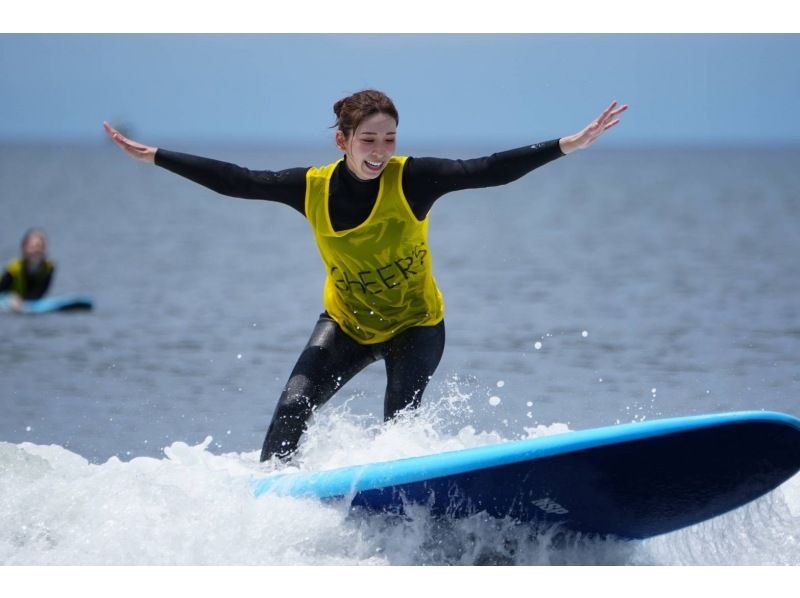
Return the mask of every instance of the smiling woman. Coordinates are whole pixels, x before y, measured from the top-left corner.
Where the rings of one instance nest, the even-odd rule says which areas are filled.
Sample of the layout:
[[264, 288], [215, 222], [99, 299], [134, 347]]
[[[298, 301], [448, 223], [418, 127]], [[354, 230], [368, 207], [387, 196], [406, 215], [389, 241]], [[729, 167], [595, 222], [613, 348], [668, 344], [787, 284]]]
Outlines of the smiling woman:
[[504, 185], [565, 154], [588, 147], [607, 130], [619, 123], [618, 116], [628, 108], [612, 102], [599, 116], [574, 135], [468, 160], [408, 157], [395, 155], [399, 115], [390, 98], [376, 90], [363, 90], [334, 103], [337, 148], [344, 152], [343, 158], [324, 166], [295, 168], [279, 171], [253, 171], [236, 165], [148, 146], [129, 140], [105, 122], [105, 129], [114, 142], [131, 157], [155, 164], [228, 196], [276, 201], [291, 206], [308, 219], [327, 273], [322, 313], [283, 390], [264, 441], [261, 459], [286, 458], [294, 452], [310, 415], [367, 365], [383, 358], [386, 364], [387, 381], [383, 415], [388, 420], [404, 409], [419, 407], [424, 390], [441, 360], [445, 339], [443, 299], [434, 277], [428, 242], [429, 213], [435, 201], [451, 191]]
[[388, 160], [394, 153], [396, 145], [396, 130], [399, 123], [399, 115], [391, 99], [383, 93], [373, 90], [365, 90], [337, 101], [333, 108], [337, 118], [336, 144], [338, 148], [345, 152], [347, 166], [353, 174], [364, 180], [370, 180], [380, 175]]
[[353, 174], [364, 180], [375, 178], [380, 175], [388, 160], [394, 153], [396, 142], [396, 124], [394, 119], [388, 115], [379, 113], [365, 119], [355, 132], [348, 139], [341, 130], [337, 132], [336, 140], [338, 148], [346, 153], [348, 166]]

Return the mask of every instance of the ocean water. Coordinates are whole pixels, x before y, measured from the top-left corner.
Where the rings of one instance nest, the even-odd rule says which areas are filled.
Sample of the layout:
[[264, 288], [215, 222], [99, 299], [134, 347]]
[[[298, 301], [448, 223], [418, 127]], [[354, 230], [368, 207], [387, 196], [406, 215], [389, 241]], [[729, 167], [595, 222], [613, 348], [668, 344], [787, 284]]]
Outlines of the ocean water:
[[[13, 258], [23, 231], [33, 224], [45, 228], [59, 269], [51, 293], [91, 293], [97, 305], [92, 312], [23, 317], [0, 313], [0, 370], [5, 383], [0, 393], [0, 564], [112, 564], [425, 565], [454, 564], [725, 565], [800, 564], [800, 480], [797, 476], [769, 495], [721, 518], [639, 543], [600, 539], [476, 517], [459, 521], [434, 520], [421, 510], [405, 521], [352, 517], [343, 506], [277, 497], [252, 498], [247, 479], [284, 468], [308, 471], [654, 418], [756, 409], [800, 414], [796, 399], [800, 385], [800, 180], [798, 148], [591, 149], [559, 160], [506, 187], [449, 194], [433, 207], [430, 230], [434, 270], [446, 300], [447, 349], [418, 414], [387, 424], [382, 423], [383, 363], [370, 366], [316, 414], [292, 464], [258, 463], [261, 441], [282, 387], [320, 312], [323, 271], [306, 222], [287, 206], [222, 197], [160, 169], [130, 161], [112, 146], [0, 146], [0, 255]], [[258, 168], [322, 164], [338, 156], [316, 150], [173, 147]], [[502, 148], [455, 148], [412, 153], [467, 158]]]

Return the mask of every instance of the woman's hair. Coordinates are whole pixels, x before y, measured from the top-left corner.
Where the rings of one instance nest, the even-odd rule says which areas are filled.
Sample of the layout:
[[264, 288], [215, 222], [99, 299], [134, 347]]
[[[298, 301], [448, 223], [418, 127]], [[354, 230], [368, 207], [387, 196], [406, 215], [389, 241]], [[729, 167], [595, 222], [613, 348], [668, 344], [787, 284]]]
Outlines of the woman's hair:
[[338, 101], [334, 104], [333, 109], [336, 116], [336, 122], [333, 126], [344, 133], [345, 137], [350, 137], [361, 123], [365, 119], [375, 114], [383, 113], [389, 115], [399, 124], [399, 115], [391, 99], [384, 93], [374, 90], [362, 90]]

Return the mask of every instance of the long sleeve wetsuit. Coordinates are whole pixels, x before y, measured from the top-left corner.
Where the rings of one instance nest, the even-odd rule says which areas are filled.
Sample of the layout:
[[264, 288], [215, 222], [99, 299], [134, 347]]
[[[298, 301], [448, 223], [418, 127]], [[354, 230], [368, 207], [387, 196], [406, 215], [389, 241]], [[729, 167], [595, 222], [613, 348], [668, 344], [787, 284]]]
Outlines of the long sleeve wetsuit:
[[[456, 160], [424, 157], [408, 159], [403, 172], [403, 190], [412, 210], [419, 220], [425, 217], [437, 199], [453, 191], [503, 185], [516, 180], [535, 169], [563, 155], [557, 139], [474, 159]], [[252, 170], [224, 162], [166, 150], [158, 149], [154, 163], [162, 167], [224, 195], [241, 198], [268, 200], [287, 204], [305, 216], [306, 168], [292, 168], [278, 171]], [[335, 230], [347, 230], [361, 224], [371, 212], [378, 194], [379, 178], [368, 181], [358, 180], [341, 161], [331, 180], [330, 195], [331, 220]]]
[[[374, 361], [384, 358], [387, 372], [387, 385], [384, 402], [384, 418], [389, 419], [404, 409], [418, 406], [424, 391], [442, 356], [445, 338], [444, 322], [431, 326], [412, 327], [383, 343], [363, 345], [350, 338], [327, 313], [322, 313], [306, 346], [296, 364], [278, 402], [263, 445], [261, 461], [277, 456], [283, 458], [294, 452], [312, 411], [322, 405], [355, 374]], [[494, 154], [487, 157], [465, 160], [430, 158], [408, 158], [403, 171], [402, 189], [412, 211], [418, 219], [423, 220], [437, 199], [452, 191], [495, 186], [506, 184], [563, 155], [557, 139]], [[308, 168], [292, 168], [278, 171], [252, 170], [221, 161], [160, 149], [155, 156], [155, 164], [222, 194], [240, 198], [270, 200], [288, 205], [305, 216], [306, 174]], [[354, 229], [370, 216], [378, 195], [380, 178], [362, 182], [351, 173], [343, 160], [332, 174], [329, 192], [330, 219], [335, 231]]]
[[15, 287], [25, 289], [21, 292], [23, 300], [36, 300], [42, 298], [46, 293], [51, 283], [54, 271], [54, 267], [51, 262], [47, 262], [43, 267], [33, 273], [29, 272], [26, 265], [22, 265], [19, 272], [20, 276], [24, 277], [24, 281], [18, 282], [15, 286], [14, 276], [7, 267], [0, 278], [0, 293], [4, 293], [10, 291], [14, 291]]

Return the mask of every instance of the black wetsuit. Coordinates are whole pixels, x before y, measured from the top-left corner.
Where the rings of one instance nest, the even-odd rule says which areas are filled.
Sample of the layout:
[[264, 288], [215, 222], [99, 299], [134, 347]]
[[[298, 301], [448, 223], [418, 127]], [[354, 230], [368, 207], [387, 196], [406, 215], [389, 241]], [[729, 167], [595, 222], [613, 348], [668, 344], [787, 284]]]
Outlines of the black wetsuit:
[[[44, 264], [36, 271], [32, 273], [28, 271], [27, 265], [23, 265], [22, 274], [24, 277], [22, 299], [27, 300], [36, 300], [42, 298], [46, 293], [51, 283], [54, 271], [53, 263], [48, 261]], [[0, 279], [0, 293], [8, 292], [14, 289], [14, 282], [12, 274], [7, 268]]]
[[[327, 313], [322, 313], [307, 344], [294, 368], [279, 400], [266, 436], [261, 456], [262, 461], [274, 455], [284, 457], [294, 452], [312, 411], [322, 405], [355, 374], [374, 361], [384, 359], [387, 371], [387, 385], [384, 403], [384, 418], [389, 419], [405, 408], [418, 406], [424, 391], [442, 356], [445, 338], [444, 321], [435, 326], [411, 328], [385, 342], [373, 345], [361, 345], [347, 335]], [[557, 139], [469, 160], [409, 157], [403, 171], [403, 191], [417, 219], [424, 219], [437, 199], [452, 191], [496, 186], [506, 184], [563, 155]], [[256, 171], [220, 161], [159, 149], [155, 158], [156, 164], [225, 195], [242, 198], [269, 200], [287, 204], [305, 216], [306, 168], [294, 168], [278, 171]], [[378, 194], [379, 180], [363, 181], [351, 174], [343, 159], [331, 178], [329, 202], [331, 223], [336, 231], [352, 229], [365, 221], [371, 212]]]

